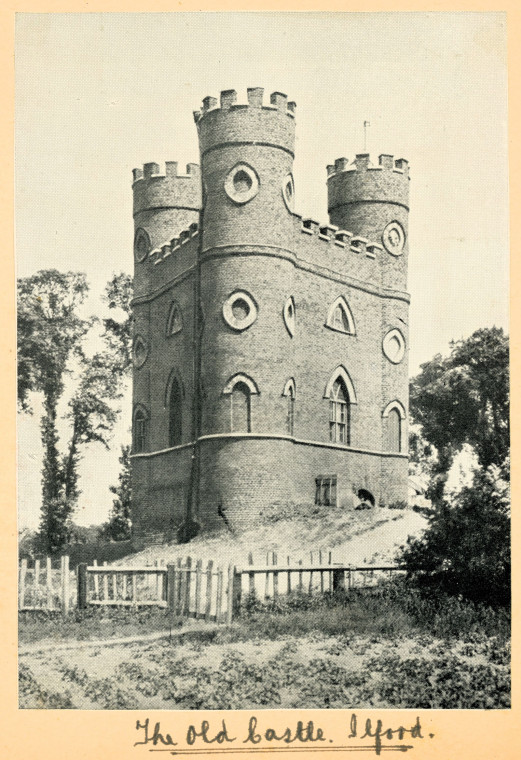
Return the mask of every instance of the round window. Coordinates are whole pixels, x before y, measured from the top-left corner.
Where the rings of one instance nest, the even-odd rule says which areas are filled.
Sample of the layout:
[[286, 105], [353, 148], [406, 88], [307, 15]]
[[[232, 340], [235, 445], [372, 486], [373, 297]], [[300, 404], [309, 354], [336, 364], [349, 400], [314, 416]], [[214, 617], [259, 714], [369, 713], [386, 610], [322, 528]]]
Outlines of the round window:
[[231, 169], [226, 178], [224, 186], [225, 192], [231, 200], [238, 204], [243, 204], [251, 200], [258, 193], [259, 187], [259, 179], [254, 169], [247, 164], [241, 163]]
[[136, 231], [134, 241], [134, 252], [136, 261], [140, 262], [144, 260], [147, 256], [151, 248], [150, 238], [147, 232], [143, 228], [138, 228]]
[[397, 222], [393, 221], [386, 226], [382, 235], [382, 241], [387, 251], [394, 256], [400, 256], [403, 252], [405, 241], [405, 234], [401, 225]]
[[285, 303], [283, 310], [283, 317], [286, 328], [290, 336], [293, 337], [294, 335], [296, 323], [295, 312], [295, 304], [294, 300], [292, 296], [290, 296]]
[[148, 353], [148, 349], [146, 344], [143, 338], [139, 335], [134, 339], [132, 357], [134, 366], [137, 368], [141, 367], [145, 362], [147, 358]]
[[231, 294], [225, 302], [223, 306], [223, 316], [227, 324], [236, 331], [241, 331], [246, 329], [251, 326], [257, 317], [257, 306], [251, 295], [243, 291], [239, 291]]
[[294, 198], [295, 194], [294, 187], [294, 181], [291, 173], [284, 178], [282, 186], [282, 193], [284, 201], [288, 210], [292, 212], [294, 209]]
[[397, 329], [393, 329], [387, 333], [383, 340], [383, 351], [388, 360], [395, 364], [400, 363], [404, 357], [405, 353], [405, 340], [401, 332]]

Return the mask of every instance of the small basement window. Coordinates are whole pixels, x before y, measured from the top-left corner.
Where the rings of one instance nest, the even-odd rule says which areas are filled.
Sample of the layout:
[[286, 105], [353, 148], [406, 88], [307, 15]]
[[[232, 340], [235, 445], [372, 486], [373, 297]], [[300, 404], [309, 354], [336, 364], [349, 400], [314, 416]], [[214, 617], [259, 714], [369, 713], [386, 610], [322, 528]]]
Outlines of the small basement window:
[[336, 506], [337, 498], [337, 475], [330, 475], [328, 476], [320, 476], [316, 478], [315, 504], [322, 506]]

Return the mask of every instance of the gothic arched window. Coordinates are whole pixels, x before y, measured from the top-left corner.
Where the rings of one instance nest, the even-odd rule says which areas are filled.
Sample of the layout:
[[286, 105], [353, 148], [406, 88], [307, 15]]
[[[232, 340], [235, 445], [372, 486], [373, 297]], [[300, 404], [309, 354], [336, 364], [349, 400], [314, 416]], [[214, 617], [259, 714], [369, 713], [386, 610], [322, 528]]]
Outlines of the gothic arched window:
[[231, 432], [246, 433], [251, 433], [251, 407], [250, 390], [246, 383], [240, 381], [235, 384], [231, 393]]
[[175, 446], [181, 444], [182, 440], [182, 391], [178, 379], [174, 377], [171, 384], [168, 402], [169, 418], [169, 446]]
[[352, 335], [356, 334], [355, 323], [351, 311], [347, 302], [343, 296], [339, 296], [330, 307], [328, 313], [326, 321], [326, 326], [333, 330]]
[[134, 413], [133, 428], [133, 453], [143, 453], [148, 447], [148, 415], [143, 407], [138, 407]]
[[167, 336], [173, 335], [181, 331], [183, 326], [181, 310], [177, 302], [173, 302], [170, 307], [169, 313], [167, 321], [167, 325], [166, 332]]
[[385, 430], [385, 450], [387, 451], [399, 453], [401, 452], [401, 420], [400, 415], [397, 409], [394, 408], [390, 410], [386, 419]]
[[289, 378], [286, 383], [282, 395], [287, 398], [287, 411], [286, 426], [288, 435], [293, 436], [294, 434], [294, 416], [295, 406], [296, 388], [294, 378]]
[[223, 390], [223, 395], [230, 395], [230, 431], [237, 433], [250, 433], [252, 428], [251, 417], [251, 396], [259, 393], [259, 390], [255, 382], [247, 374], [238, 373], [229, 380]]
[[383, 446], [385, 451], [397, 453], [402, 453], [406, 447], [406, 441], [403, 440], [406, 435], [406, 430], [404, 426], [406, 418], [406, 410], [399, 400], [392, 400], [385, 408], [382, 413], [383, 433]]
[[338, 378], [333, 384], [329, 398], [329, 437], [331, 442], [349, 445], [350, 441], [350, 409], [349, 398], [345, 384], [342, 378]]

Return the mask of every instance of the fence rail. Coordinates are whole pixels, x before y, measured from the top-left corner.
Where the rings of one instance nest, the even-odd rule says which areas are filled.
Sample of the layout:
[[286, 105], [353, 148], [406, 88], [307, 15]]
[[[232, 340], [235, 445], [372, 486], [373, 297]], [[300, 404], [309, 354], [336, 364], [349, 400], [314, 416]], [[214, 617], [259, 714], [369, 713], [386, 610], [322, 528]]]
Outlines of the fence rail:
[[60, 610], [66, 614], [71, 607], [121, 607], [134, 608], [152, 606], [166, 609], [172, 618], [186, 617], [229, 624], [240, 607], [244, 595], [254, 595], [260, 600], [273, 599], [296, 592], [311, 594], [330, 592], [357, 587], [368, 587], [404, 569], [398, 566], [355, 566], [340, 562], [333, 562], [331, 550], [310, 552], [309, 559], [294, 561], [288, 556], [284, 564], [279, 564], [276, 552], [268, 552], [264, 564], [256, 564], [250, 552], [247, 565], [240, 568], [232, 564], [225, 567], [218, 566], [212, 561], [194, 560], [190, 557], [165, 565], [163, 561], [156, 561], [154, 566], [136, 567], [79, 563], [76, 572], [69, 570], [68, 557], [60, 557], [60, 567], [54, 567], [50, 558], [35, 561], [31, 569], [25, 559], [20, 562], [19, 591], [19, 610]]

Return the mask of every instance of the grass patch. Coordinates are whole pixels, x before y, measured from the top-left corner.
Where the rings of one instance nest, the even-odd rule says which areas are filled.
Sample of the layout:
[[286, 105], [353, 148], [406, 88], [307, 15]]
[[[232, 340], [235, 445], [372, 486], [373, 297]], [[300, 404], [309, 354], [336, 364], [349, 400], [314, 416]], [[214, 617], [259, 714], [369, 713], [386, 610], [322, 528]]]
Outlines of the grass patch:
[[[87, 652], [82, 647], [51, 657], [24, 655], [20, 675], [20, 702], [22, 707], [109, 709], [257, 709], [279, 707], [286, 709], [336, 708], [471, 709], [494, 709], [510, 707], [509, 614], [449, 597], [431, 599], [410, 588], [403, 578], [392, 583], [341, 595], [291, 595], [262, 605], [254, 598], [247, 599], [241, 614], [232, 625], [191, 631], [189, 627], [173, 643], [166, 639], [110, 647], [110, 656], [103, 647]], [[114, 636], [128, 632], [121, 626], [131, 619], [136, 630], [148, 633], [150, 620], [165, 628], [166, 612], [118, 610], [102, 612]], [[58, 621], [62, 631], [83, 629], [84, 637], [99, 635], [101, 622], [87, 612], [76, 620]]]
[[20, 644], [34, 643], [47, 639], [56, 641], [85, 640], [137, 636], [169, 629], [169, 622], [166, 610], [162, 608], [145, 607], [134, 610], [127, 608], [109, 608], [99, 609], [91, 607], [84, 610], [73, 610], [65, 618], [60, 612], [44, 611], [33, 611], [19, 612], [18, 638]]
[[427, 596], [409, 585], [403, 577], [370, 589], [353, 589], [348, 592], [311, 596], [304, 594], [295, 594], [262, 604], [253, 596], [246, 599], [240, 618], [244, 637], [279, 637], [317, 632], [327, 635], [359, 634], [364, 635], [406, 635], [424, 632], [440, 638], [457, 638], [468, 641], [481, 637], [497, 637], [502, 643], [510, 639], [510, 616], [508, 611], [502, 608], [494, 609], [446, 595], [441, 595], [435, 598]]

